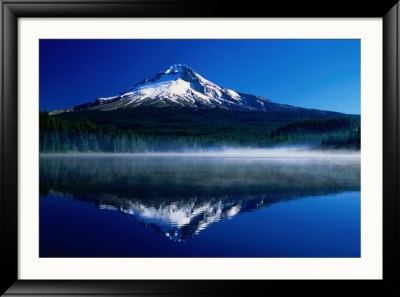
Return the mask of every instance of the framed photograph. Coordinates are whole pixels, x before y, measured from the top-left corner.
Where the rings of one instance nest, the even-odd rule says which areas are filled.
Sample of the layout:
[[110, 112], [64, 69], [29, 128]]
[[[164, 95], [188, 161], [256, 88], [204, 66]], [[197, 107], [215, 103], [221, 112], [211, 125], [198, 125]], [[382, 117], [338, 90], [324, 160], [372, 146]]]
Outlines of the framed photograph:
[[349, 5], [343, 1], [328, 11], [310, 10], [316, 3], [298, 3], [266, 12], [256, 5], [239, 6], [203, 1], [84, 1], [2, 1], [2, 10], [1, 217], [1, 292], [4, 296], [29, 295], [244, 295], [292, 296], [299, 293], [315, 295], [350, 295], [368, 293], [391, 296], [399, 295], [399, 171], [398, 26], [399, 7], [396, 2], [379, 5]]

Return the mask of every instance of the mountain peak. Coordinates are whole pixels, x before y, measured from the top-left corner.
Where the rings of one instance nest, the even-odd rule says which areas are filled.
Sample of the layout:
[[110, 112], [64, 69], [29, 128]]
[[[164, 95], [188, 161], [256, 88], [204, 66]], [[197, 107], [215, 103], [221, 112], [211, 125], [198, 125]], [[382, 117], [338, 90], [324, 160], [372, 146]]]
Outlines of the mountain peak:
[[188, 66], [184, 64], [175, 64], [171, 66], [163, 73], [169, 74], [170, 73], [181, 73], [189, 71], [193, 71], [194, 73], [193, 69]]

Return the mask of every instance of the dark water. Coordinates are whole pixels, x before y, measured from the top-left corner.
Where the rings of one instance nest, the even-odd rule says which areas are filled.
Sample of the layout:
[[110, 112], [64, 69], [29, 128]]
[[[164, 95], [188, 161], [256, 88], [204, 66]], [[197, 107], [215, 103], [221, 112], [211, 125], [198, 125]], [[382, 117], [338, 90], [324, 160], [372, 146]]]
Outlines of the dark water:
[[40, 163], [40, 257], [360, 257], [360, 163], [358, 158], [272, 158], [205, 158], [122, 156], [91, 156], [77, 155], [57, 156], [41, 155]]

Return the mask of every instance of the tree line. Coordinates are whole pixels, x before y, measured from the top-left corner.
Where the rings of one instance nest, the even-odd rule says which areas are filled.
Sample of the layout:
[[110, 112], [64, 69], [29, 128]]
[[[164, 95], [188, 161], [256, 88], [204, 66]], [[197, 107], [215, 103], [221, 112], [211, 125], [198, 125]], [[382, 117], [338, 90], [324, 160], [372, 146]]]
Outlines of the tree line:
[[142, 139], [132, 130], [125, 131], [108, 126], [98, 126], [88, 120], [78, 121], [63, 120], [49, 115], [47, 111], [40, 112], [40, 151], [43, 152], [142, 152], [146, 151], [146, 146]]
[[360, 150], [360, 146], [361, 134], [360, 119], [355, 117], [351, 117], [347, 118], [338, 118], [314, 120], [309, 119], [293, 122], [278, 128], [270, 132], [269, 139], [279, 143], [315, 142], [319, 143], [322, 148], [343, 148]]
[[250, 146], [255, 147], [266, 147], [281, 144], [296, 144], [305, 143], [324, 148], [341, 148], [360, 149], [360, 120], [355, 117], [296, 121], [277, 128], [268, 133], [252, 133], [245, 129], [220, 129], [206, 133], [199, 133], [199, 131], [193, 131], [190, 127], [165, 131], [162, 127], [149, 129], [147, 133], [143, 129], [139, 132], [133, 128], [119, 128], [109, 125], [99, 125], [85, 119], [81, 120], [67, 120], [49, 115], [47, 111], [40, 111], [40, 152], [44, 153], [53, 152], [107, 152], [111, 153], [161, 151], [179, 151], [214, 148]]

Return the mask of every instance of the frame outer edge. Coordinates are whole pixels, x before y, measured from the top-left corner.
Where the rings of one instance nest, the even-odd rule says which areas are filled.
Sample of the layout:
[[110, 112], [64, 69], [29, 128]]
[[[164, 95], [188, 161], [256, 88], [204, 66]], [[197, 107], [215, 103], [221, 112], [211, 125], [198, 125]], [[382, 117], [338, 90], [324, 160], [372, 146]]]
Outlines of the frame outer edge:
[[383, 126], [383, 214], [383, 273], [384, 285], [386, 292], [393, 296], [399, 296], [399, 269], [400, 265], [399, 256], [399, 216], [400, 212], [398, 199], [399, 195], [399, 115], [399, 85], [400, 81], [399, 72], [399, 50], [400, 46], [399, 31], [399, 21], [400, 7], [398, 2], [383, 18]]
[[394, 218], [393, 222], [395, 230], [394, 231], [393, 238], [394, 246], [396, 253], [394, 256], [394, 263], [395, 269], [393, 277], [394, 277], [394, 285], [395, 295], [400, 296], [400, 228], [400, 2], [398, 2], [396, 6], [397, 6], [397, 36], [396, 34], [397, 42], [397, 53], [396, 57], [397, 71], [397, 83], [396, 81], [397, 92], [395, 100], [396, 102], [396, 120], [395, 124], [396, 134], [396, 145], [395, 149], [396, 153], [395, 159], [396, 161], [395, 165], [396, 169], [395, 175], [396, 181], [395, 185], [394, 201], [395, 205]]
[[[0, 165], [0, 293], [3, 293], [7, 287], [4, 280], [6, 276], [6, 272], [3, 266], [4, 258], [4, 252], [3, 254], [4, 246], [4, 239], [3, 235], [5, 226], [3, 217], [4, 217], [4, 188], [4, 184], [3, 180], [4, 174], [4, 167]], [[0, 110], [0, 164], [4, 164], [4, 138], [3, 127], [4, 123], [3, 110], [4, 110], [3, 105], [3, 76], [3, 51], [4, 47], [3, 28], [3, 4], [1, 0], [0, 1], [0, 26], [1, 40], [0, 57], [1, 55], [0, 64], [1, 71], [0, 74], [0, 91], [1, 93]]]
[[2, 66], [1, 81], [2, 85], [1, 118], [1, 156], [2, 160], [1, 173], [1, 188], [2, 192], [1, 199], [1, 238], [1, 284], [0, 291], [1, 293], [17, 280], [18, 276], [18, 187], [18, 137], [17, 128], [18, 104], [17, 89], [18, 81], [17, 71], [18, 49], [18, 34], [17, 17], [2, 0], [2, 31]]
[[[0, 105], [0, 153], [2, 166], [0, 166], [0, 223], [1, 237], [0, 254], [1, 260], [0, 275], [0, 295], [17, 280], [18, 259], [17, 255], [18, 241], [17, 237], [18, 225], [18, 205], [17, 200], [18, 188], [18, 162], [17, 155], [18, 145], [17, 130], [18, 102], [17, 93], [18, 89], [17, 85], [18, 77], [17, 73], [18, 59], [18, 53], [12, 49], [18, 49], [17, 18], [18, 11], [14, 12], [12, 7], [1, 0], [0, 22], [2, 37], [1, 41], [2, 45], [0, 50], [2, 70], [0, 74], [0, 87], [2, 99]], [[399, 283], [398, 285], [400, 263], [399, 258], [399, 224], [400, 204], [398, 200], [400, 192], [399, 182], [399, 169], [400, 165], [399, 150], [400, 145], [399, 132], [399, 117], [400, 111], [398, 86], [400, 81], [399, 72], [399, 49], [400, 45], [399, 34], [399, 24], [398, 17], [400, 13], [400, 8], [397, 3], [384, 17], [384, 46], [384, 99], [383, 109], [384, 113], [383, 124], [384, 129], [383, 133], [384, 137], [383, 163], [384, 169], [383, 176], [384, 196], [391, 198], [384, 201], [384, 280], [386, 292], [394, 296], [399, 293]], [[24, 2], [10, 0], [11, 4], [21, 3]]]

